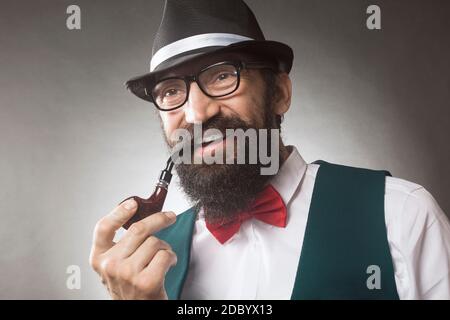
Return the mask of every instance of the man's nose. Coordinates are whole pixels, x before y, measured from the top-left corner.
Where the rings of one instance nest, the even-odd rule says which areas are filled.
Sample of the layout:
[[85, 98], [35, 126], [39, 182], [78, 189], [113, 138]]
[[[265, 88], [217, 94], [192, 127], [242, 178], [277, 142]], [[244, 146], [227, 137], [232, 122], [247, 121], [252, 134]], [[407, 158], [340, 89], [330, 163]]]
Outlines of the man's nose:
[[206, 96], [195, 81], [190, 85], [189, 96], [184, 108], [186, 123], [203, 123], [216, 115], [220, 112], [220, 104], [213, 98]]

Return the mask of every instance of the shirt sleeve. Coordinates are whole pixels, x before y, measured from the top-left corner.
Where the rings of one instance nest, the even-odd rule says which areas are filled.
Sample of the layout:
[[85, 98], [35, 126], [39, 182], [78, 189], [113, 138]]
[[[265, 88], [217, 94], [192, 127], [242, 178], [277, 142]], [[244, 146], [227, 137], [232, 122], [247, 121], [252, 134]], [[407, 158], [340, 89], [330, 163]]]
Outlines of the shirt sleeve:
[[424, 188], [420, 186], [404, 195], [401, 200], [397, 196], [397, 204], [391, 206], [391, 211], [397, 209], [397, 212], [386, 218], [389, 243], [395, 271], [395, 278], [400, 299], [450, 299], [450, 225], [448, 219], [431, 194]]

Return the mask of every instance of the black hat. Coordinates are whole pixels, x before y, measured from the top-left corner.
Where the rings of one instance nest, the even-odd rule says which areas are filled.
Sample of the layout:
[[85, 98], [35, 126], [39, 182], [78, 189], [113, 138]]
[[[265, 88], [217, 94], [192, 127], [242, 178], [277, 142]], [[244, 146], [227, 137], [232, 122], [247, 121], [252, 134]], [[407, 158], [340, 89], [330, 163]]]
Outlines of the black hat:
[[290, 73], [293, 57], [292, 49], [285, 44], [279, 42], [266, 40], [252, 11], [242, 0], [166, 0], [162, 20], [154, 41], [149, 73], [133, 78], [126, 82], [127, 88], [140, 98], [151, 102], [150, 97], [145, 94], [145, 88], [153, 86], [163, 74], [172, 68], [191, 60], [205, 57], [213, 54], [238, 52], [238, 53], [262, 56], [269, 58], [277, 62], [279, 71]]

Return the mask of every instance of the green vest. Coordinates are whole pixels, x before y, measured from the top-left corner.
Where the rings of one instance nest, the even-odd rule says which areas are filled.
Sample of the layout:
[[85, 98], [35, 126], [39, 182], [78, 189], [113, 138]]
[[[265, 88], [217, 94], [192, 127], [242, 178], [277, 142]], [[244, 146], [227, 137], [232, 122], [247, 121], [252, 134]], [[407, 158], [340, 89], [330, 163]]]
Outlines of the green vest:
[[[391, 173], [384, 171], [378, 171], [332, 164], [320, 160], [313, 163], [320, 164], [316, 178], [294, 286], [291, 299], [399, 299], [395, 283], [393, 265], [388, 244], [384, 213], [385, 177]], [[178, 259], [177, 265], [171, 268], [166, 275], [165, 286], [169, 299], [179, 299], [181, 294], [188, 270], [193, 232], [197, 213], [192, 208], [178, 215], [176, 223], [155, 235], [170, 244]]]

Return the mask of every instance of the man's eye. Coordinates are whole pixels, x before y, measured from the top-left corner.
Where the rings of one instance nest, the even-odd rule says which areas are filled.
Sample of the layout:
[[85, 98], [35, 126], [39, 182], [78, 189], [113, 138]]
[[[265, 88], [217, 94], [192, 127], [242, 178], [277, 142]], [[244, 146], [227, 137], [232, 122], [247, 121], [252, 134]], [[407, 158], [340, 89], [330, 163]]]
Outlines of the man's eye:
[[219, 74], [216, 78], [216, 81], [221, 81], [228, 80], [229, 78], [234, 76], [234, 74], [230, 73], [223, 73]]
[[228, 73], [224, 73], [222, 75], [221, 73], [218, 77], [218, 80], [225, 80], [231, 75]]
[[174, 96], [180, 93], [179, 92], [177, 89], [169, 89], [164, 92], [164, 97], [169, 97]]

